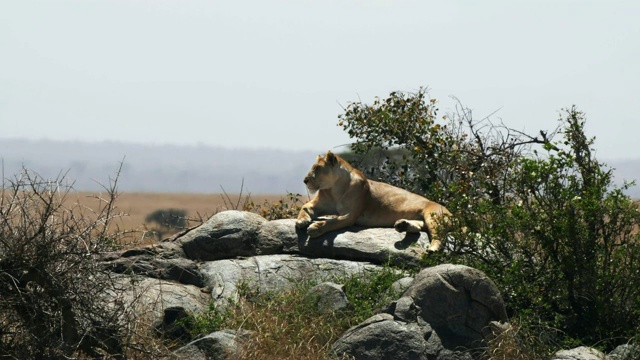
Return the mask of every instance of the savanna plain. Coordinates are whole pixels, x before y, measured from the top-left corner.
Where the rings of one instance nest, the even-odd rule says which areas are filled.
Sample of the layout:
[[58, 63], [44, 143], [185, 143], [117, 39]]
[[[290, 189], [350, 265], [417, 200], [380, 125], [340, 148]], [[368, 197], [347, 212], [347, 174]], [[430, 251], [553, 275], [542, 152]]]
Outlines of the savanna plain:
[[[241, 210], [246, 209], [250, 204], [259, 205], [275, 203], [282, 199], [285, 195], [275, 194], [260, 194], [196, 193], [119, 193], [115, 202], [114, 214], [118, 214], [112, 225], [111, 231], [118, 231], [126, 233], [122, 241], [127, 245], [149, 243], [159, 239], [152, 233], [158, 229], [159, 223], [147, 219], [149, 215], [159, 210], [183, 210], [186, 215], [183, 227], [191, 227], [199, 225], [220, 211], [236, 209]], [[68, 205], [77, 204], [86, 209], [96, 209], [100, 206], [101, 200], [108, 194], [97, 192], [69, 192], [65, 200]], [[182, 230], [180, 226], [163, 229], [162, 237], [167, 237]]]

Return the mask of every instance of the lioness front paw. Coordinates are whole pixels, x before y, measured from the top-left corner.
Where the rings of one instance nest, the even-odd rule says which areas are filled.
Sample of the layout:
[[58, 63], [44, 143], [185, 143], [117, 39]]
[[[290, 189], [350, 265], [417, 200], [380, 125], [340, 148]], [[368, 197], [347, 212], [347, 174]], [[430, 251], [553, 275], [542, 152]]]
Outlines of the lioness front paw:
[[312, 224], [307, 228], [307, 234], [310, 238], [314, 238], [319, 236], [323, 233], [321, 229], [324, 224], [324, 221], [320, 221]]
[[311, 220], [309, 219], [298, 219], [295, 224], [295, 227], [298, 229], [304, 229], [309, 227], [311, 223]]
[[398, 220], [394, 225], [394, 229], [398, 232], [406, 232], [408, 229], [410, 224], [409, 223], [407, 220], [401, 219], [403, 220]]

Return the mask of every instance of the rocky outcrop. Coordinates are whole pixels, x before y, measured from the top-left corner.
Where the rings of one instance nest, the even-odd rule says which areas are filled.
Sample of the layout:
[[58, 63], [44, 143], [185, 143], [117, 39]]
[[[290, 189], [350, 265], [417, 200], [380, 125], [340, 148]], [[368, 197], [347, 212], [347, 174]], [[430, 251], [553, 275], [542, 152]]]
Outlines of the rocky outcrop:
[[[147, 318], [157, 332], [169, 337], [179, 338], [184, 331], [179, 320], [188, 314], [204, 312], [211, 301], [222, 307], [238, 299], [238, 288], [244, 285], [257, 292], [281, 291], [292, 287], [303, 281], [322, 283], [308, 292], [306, 300], [319, 311], [337, 311], [351, 306], [339, 282], [349, 276], [366, 274], [380, 269], [379, 264], [388, 263], [416, 265], [428, 247], [428, 236], [424, 234], [401, 234], [392, 229], [348, 228], [310, 240], [304, 232], [296, 229], [294, 220], [268, 221], [256, 214], [239, 211], [227, 211], [215, 215], [202, 225], [179, 234], [159, 244], [105, 255], [102, 259], [104, 266], [120, 276], [123, 287], [130, 286], [121, 300], [131, 304]], [[500, 297], [494, 285], [479, 272], [469, 268], [454, 266], [445, 266], [423, 271], [415, 278], [403, 278], [392, 286], [397, 293], [404, 291], [405, 295], [390, 305], [385, 313], [381, 313], [348, 331], [333, 347], [334, 353], [345, 353], [358, 358], [386, 358], [390, 357], [436, 359], [466, 358], [464, 354], [453, 351], [454, 346], [466, 346], [481, 341], [490, 320], [506, 320]], [[188, 346], [182, 353], [195, 354], [205, 348], [215, 348], [233, 336], [229, 333], [220, 333]], [[381, 349], [377, 354], [372, 347]]]
[[225, 211], [215, 215], [202, 225], [172, 240], [181, 247], [186, 257], [192, 260], [209, 261], [234, 258], [240, 256], [249, 256], [297, 253], [312, 257], [319, 257], [378, 263], [391, 263], [401, 265], [417, 265], [430, 242], [426, 233], [416, 234], [407, 234], [399, 233], [391, 228], [374, 228], [368, 229], [354, 227], [326, 234], [318, 238], [308, 240], [305, 231], [296, 230], [294, 219], [269, 221], [253, 213], [238, 211]]
[[[339, 281], [353, 275], [363, 275], [380, 269], [380, 264], [416, 265], [425, 252], [429, 241], [427, 234], [401, 234], [392, 229], [374, 229], [350, 228], [326, 234], [316, 239], [308, 239], [305, 232], [295, 229], [295, 220], [268, 221], [255, 214], [239, 211], [227, 211], [215, 215], [202, 225], [179, 234], [159, 244], [104, 255], [100, 260], [113, 273], [123, 290], [113, 298], [140, 314], [157, 333], [170, 337], [180, 337], [184, 332], [178, 319], [205, 311], [212, 300], [218, 306], [224, 306], [238, 299], [239, 287], [248, 286], [252, 291], [263, 292], [284, 290], [310, 280], [321, 284], [308, 291], [305, 300], [319, 311], [338, 311], [351, 307]], [[332, 345], [330, 352], [339, 358], [346, 355], [358, 359], [473, 359], [482, 357], [469, 349], [481, 349], [492, 332], [490, 326], [508, 321], [504, 304], [496, 285], [480, 271], [464, 266], [446, 264], [425, 269], [414, 277], [407, 277], [397, 281], [390, 290], [403, 295], [385, 307], [382, 312], [351, 328]], [[233, 358], [242, 344], [235, 331], [221, 331], [191, 343], [174, 353], [177, 358], [202, 359], [211, 358], [222, 359]], [[602, 355], [585, 347], [556, 353], [554, 359], [586, 359]], [[611, 359], [628, 359], [626, 348], [611, 354]], [[250, 335], [241, 331], [242, 339]]]

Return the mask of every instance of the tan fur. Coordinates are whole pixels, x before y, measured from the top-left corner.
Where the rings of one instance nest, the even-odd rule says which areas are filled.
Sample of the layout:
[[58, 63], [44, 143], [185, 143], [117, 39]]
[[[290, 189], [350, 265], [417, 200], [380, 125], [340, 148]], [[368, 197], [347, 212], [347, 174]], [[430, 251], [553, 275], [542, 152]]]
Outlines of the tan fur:
[[441, 242], [436, 233], [436, 220], [445, 219], [451, 214], [444, 206], [411, 192], [384, 183], [368, 180], [363, 173], [353, 167], [343, 159], [329, 151], [324, 157], [319, 156], [304, 181], [310, 191], [316, 193], [312, 200], [303, 206], [296, 223], [297, 228], [307, 228], [307, 234], [312, 238], [320, 236], [324, 233], [354, 225], [369, 227], [393, 227], [400, 232], [416, 233], [422, 231], [428, 232], [431, 239], [430, 251], [440, 250]]

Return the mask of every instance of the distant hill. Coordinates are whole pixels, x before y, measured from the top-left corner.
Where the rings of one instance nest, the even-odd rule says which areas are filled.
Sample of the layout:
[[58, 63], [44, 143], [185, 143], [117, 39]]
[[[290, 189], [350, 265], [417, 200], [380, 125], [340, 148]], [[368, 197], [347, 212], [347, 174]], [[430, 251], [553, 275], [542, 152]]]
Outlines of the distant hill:
[[101, 184], [108, 184], [110, 176], [114, 176], [121, 162], [123, 166], [118, 188], [122, 192], [161, 192], [220, 193], [222, 187], [229, 193], [239, 193], [244, 178], [244, 191], [256, 194], [283, 194], [287, 192], [305, 193], [303, 178], [319, 153], [300, 151], [301, 152], [265, 149], [253, 150], [200, 146], [148, 145], [114, 142], [91, 143], [87, 142], [66, 142], [43, 140], [35, 141], [16, 139], [0, 139], [0, 158], [5, 178], [17, 174], [23, 166], [48, 179], [56, 178], [60, 173], [68, 171], [67, 179], [75, 181], [74, 188], [79, 191], [93, 191], [102, 189]]
[[[200, 145], [188, 146], [164, 145], [149, 145], [115, 142], [90, 143], [77, 141], [69, 142], [42, 140], [35, 141], [20, 139], [0, 139], [0, 157], [4, 178], [17, 174], [23, 166], [36, 172], [45, 178], [52, 179], [67, 171], [67, 179], [75, 181], [74, 188], [79, 191], [94, 191], [102, 189], [101, 184], [107, 184], [123, 160], [123, 167], [118, 187], [121, 192], [160, 192], [219, 193], [222, 187], [229, 193], [238, 193], [244, 178], [244, 191], [256, 194], [283, 194], [287, 192], [306, 193], [302, 179], [320, 152], [300, 151], [285, 151], [269, 149], [233, 149]], [[615, 160], [599, 159], [613, 168], [617, 181], [640, 179], [640, 158], [632, 160]], [[635, 186], [628, 192], [633, 198], [640, 198], [640, 186]]]

